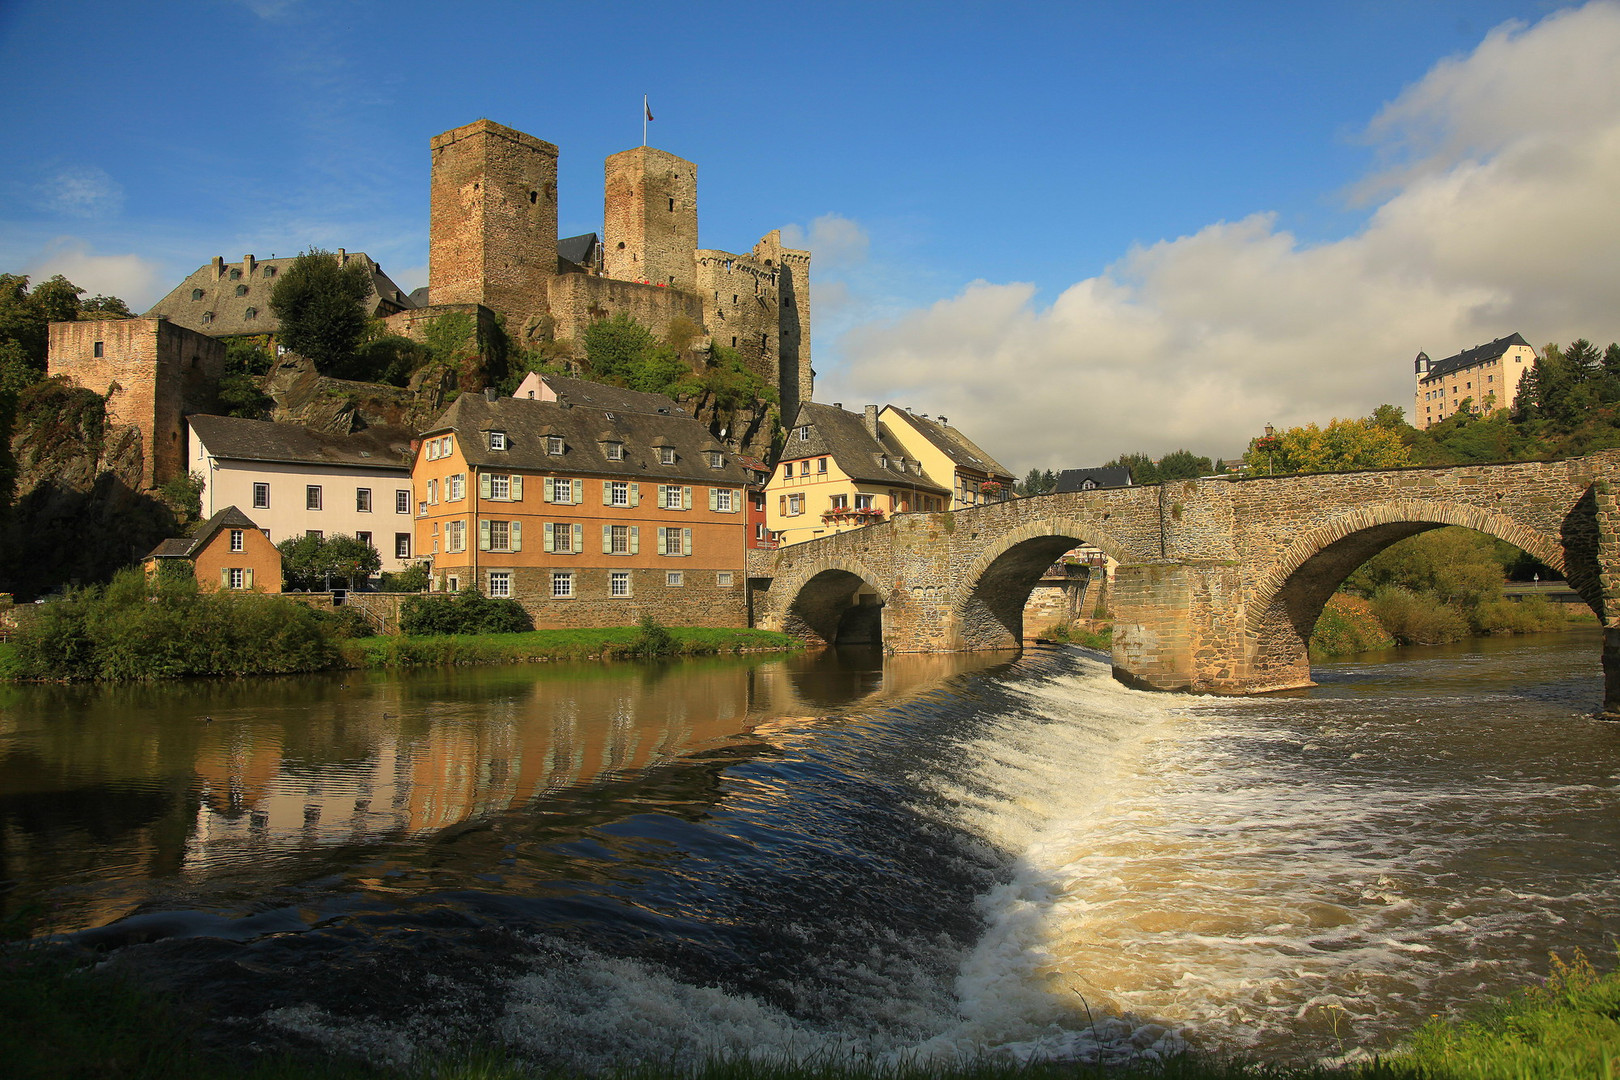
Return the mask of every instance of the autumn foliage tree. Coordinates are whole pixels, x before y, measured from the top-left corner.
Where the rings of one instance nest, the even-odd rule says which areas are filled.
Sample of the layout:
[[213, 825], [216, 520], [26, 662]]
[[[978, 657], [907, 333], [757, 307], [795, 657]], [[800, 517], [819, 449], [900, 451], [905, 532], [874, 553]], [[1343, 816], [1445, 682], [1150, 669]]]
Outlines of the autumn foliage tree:
[[1410, 453], [1400, 430], [1373, 417], [1358, 419], [1332, 419], [1324, 429], [1313, 422], [1252, 440], [1244, 458], [1248, 471], [1254, 475], [1323, 472], [1398, 467], [1410, 463]]

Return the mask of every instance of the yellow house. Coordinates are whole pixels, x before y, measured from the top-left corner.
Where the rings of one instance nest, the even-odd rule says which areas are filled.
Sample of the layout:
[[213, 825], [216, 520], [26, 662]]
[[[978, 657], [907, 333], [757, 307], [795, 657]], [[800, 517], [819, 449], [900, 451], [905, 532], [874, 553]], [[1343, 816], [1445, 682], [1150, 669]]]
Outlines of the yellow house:
[[766, 527], [777, 544], [793, 544], [881, 521], [896, 513], [944, 511], [952, 505], [952, 490], [929, 475], [919, 455], [912, 453], [880, 422], [878, 406], [867, 406], [863, 416], [845, 411], [840, 404], [826, 405], [803, 403], [786, 433], [782, 454], [766, 488]]
[[944, 417], [934, 419], [889, 405], [878, 414], [878, 425], [911, 457], [920, 461], [925, 475], [952, 490], [952, 510], [1011, 498], [1014, 478], [1007, 470], [959, 431], [949, 425]]
[[1412, 426], [1425, 429], [1461, 411], [1465, 401], [1470, 411], [1481, 414], [1515, 405], [1520, 384], [1524, 376], [1534, 365], [1537, 353], [1518, 332], [1463, 351], [1439, 361], [1432, 361], [1421, 351], [1414, 363], [1416, 382]]

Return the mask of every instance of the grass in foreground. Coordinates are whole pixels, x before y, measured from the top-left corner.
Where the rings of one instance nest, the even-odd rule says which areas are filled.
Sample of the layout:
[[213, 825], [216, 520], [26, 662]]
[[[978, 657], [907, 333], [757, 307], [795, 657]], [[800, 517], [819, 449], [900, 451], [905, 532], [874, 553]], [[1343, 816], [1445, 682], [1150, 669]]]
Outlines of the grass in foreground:
[[619, 659], [735, 654], [754, 651], [789, 651], [803, 646], [786, 634], [754, 629], [667, 628], [654, 624], [650, 626], [589, 629], [559, 629], [500, 634], [379, 637], [353, 639], [342, 644], [344, 658], [351, 666], [384, 668], [494, 663], [517, 663], [544, 660]]

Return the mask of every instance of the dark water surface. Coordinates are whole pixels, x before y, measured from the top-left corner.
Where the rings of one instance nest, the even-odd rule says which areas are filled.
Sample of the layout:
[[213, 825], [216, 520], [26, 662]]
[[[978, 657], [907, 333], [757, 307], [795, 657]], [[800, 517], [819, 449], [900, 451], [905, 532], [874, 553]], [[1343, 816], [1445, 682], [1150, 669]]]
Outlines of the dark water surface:
[[1595, 632], [1422, 649], [1318, 669], [1316, 689], [1249, 699], [1151, 695], [1119, 687], [1096, 656], [1072, 648], [1009, 656], [884, 658], [868, 652], [656, 665], [550, 665], [132, 688], [11, 688], [0, 699], [0, 906], [43, 912], [43, 928], [110, 950], [111, 962], [204, 1003], [219, 1040], [256, 1045], [324, 1044], [395, 1062], [459, 1039], [495, 1040], [539, 1061], [583, 1068], [717, 1053], [1072, 1056], [1166, 1051], [1182, 1041], [1269, 1054], [1335, 1054], [1346, 1044], [1385, 1045], [1428, 1015], [1461, 1008], [1544, 970], [1548, 950], [1610, 953], [1620, 914], [1620, 726], [1591, 718], [1602, 691]]

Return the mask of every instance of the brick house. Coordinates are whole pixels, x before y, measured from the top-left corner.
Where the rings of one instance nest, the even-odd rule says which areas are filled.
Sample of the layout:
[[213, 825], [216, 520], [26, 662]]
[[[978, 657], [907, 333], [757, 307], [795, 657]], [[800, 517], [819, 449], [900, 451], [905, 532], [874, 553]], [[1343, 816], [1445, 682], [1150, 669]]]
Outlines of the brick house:
[[417, 551], [432, 562], [431, 589], [454, 592], [474, 586], [490, 596], [517, 599], [541, 627], [628, 626], [649, 614], [671, 625], [746, 626], [744, 580], [746, 471], [698, 423], [666, 397], [590, 384], [591, 403], [463, 394], [423, 434], [414, 469]]
[[165, 539], [142, 560], [147, 574], [156, 573], [164, 562], [188, 563], [201, 588], [215, 590], [281, 592], [281, 556], [262, 529], [235, 506], [228, 506], [207, 519], [188, 537]]

